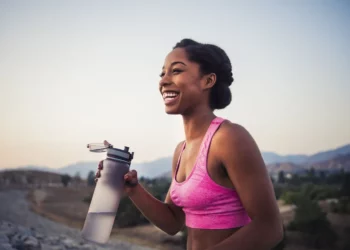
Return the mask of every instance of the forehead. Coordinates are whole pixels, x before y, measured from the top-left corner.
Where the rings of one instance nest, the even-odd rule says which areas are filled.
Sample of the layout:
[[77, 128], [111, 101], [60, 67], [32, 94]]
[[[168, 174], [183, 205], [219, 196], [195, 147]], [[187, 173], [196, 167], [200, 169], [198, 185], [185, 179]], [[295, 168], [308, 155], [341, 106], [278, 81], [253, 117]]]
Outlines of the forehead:
[[164, 64], [164, 67], [168, 67], [174, 62], [179, 62], [177, 61], [183, 62], [187, 65], [190, 63], [187, 57], [187, 55], [184, 49], [182, 48], [177, 48], [173, 50], [166, 56]]

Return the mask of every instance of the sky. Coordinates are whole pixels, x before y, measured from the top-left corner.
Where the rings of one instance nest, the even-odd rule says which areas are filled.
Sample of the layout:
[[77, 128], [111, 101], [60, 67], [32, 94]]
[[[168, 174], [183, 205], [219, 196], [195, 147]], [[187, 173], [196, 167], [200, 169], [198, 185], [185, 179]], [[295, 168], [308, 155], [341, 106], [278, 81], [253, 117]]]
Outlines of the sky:
[[185, 138], [181, 116], [166, 115], [163, 102], [158, 90], [159, 76], [165, 58], [175, 44], [183, 38], [191, 38], [200, 42], [213, 43], [223, 48], [231, 59], [235, 81], [231, 87], [233, 99], [228, 108], [214, 112], [220, 116], [242, 125], [249, 131], [262, 151], [271, 151], [281, 154], [311, 154], [350, 143], [350, 19], [350, 2], [345, 0], [242, 1], [167, 1], [36, 1], [0, 0], [0, 168], [10, 168], [29, 164], [57, 168], [81, 161], [100, 160], [103, 154], [90, 153], [86, 147], [86, 143], [109, 141], [116, 147], [129, 146], [135, 153], [134, 162], [150, 161], [162, 157], [171, 156], [178, 142]]

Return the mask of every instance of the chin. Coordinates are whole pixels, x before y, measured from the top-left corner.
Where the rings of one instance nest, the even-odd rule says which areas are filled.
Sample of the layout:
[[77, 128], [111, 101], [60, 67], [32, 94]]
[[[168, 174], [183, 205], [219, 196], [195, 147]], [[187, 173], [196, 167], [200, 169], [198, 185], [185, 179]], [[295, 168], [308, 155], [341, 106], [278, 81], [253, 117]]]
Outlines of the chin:
[[169, 107], [165, 107], [165, 110], [166, 114], [171, 115], [178, 115], [182, 113], [178, 110], [179, 109]]

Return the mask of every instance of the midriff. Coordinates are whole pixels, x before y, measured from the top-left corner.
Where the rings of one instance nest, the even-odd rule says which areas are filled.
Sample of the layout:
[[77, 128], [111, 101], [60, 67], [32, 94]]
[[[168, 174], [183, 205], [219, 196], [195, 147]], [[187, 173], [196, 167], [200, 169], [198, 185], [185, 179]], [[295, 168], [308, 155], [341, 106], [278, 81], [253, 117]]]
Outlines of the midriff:
[[188, 233], [187, 242], [187, 250], [204, 250], [217, 244], [234, 234], [234, 233], [240, 229], [241, 228], [225, 229], [219, 229], [221, 230], [213, 229], [203, 229], [187, 228]]

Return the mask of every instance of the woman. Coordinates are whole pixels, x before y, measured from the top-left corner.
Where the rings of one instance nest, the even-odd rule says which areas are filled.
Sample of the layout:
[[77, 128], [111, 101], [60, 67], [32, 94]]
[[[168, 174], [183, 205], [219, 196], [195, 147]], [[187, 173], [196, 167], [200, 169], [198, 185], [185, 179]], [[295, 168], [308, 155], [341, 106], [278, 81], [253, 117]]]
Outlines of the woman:
[[[175, 235], [186, 225], [188, 232], [187, 249], [196, 250], [216, 250], [227, 249], [248, 250], [271, 249], [281, 241], [283, 236], [283, 230], [275, 197], [273, 187], [259, 150], [251, 136], [242, 126], [215, 116], [213, 110], [222, 109], [229, 105], [231, 101], [231, 93], [229, 87], [233, 81], [231, 64], [229, 58], [223, 50], [215, 45], [199, 43], [190, 39], [184, 39], [178, 43], [166, 57], [159, 84], [159, 90], [164, 100], [166, 114], [182, 114], [185, 133], [185, 141], [179, 143], [174, 151], [172, 166], [172, 182], [168, 193], [164, 202], [157, 200], [138, 183], [137, 173], [134, 169], [125, 175], [125, 192], [146, 218], [156, 226], [170, 235]], [[101, 161], [96, 177], [100, 177], [103, 166]]]

